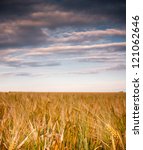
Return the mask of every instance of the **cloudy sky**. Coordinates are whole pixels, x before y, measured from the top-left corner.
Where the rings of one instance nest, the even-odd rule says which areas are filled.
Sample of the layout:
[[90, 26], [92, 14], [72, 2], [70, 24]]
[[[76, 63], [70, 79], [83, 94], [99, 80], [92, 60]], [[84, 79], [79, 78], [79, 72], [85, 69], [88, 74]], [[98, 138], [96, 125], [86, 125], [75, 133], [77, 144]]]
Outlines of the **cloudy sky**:
[[125, 0], [48, 0], [1, 0], [0, 3], [0, 91], [92, 91], [118, 91], [125, 90], [125, 59], [126, 55], [125, 48], [125, 9], [126, 7]]

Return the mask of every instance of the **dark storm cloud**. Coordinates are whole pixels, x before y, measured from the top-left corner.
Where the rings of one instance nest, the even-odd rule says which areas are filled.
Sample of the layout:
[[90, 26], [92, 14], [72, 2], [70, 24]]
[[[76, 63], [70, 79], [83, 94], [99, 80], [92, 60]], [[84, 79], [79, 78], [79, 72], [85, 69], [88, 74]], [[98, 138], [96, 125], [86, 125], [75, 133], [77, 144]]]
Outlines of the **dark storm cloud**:
[[98, 1], [96, 0], [39, 0], [30, 0], [26, 1], [20, 0], [1, 0], [0, 3], [0, 49], [12, 48], [19, 47], [30, 46], [34, 47], [39, 46], [44, 44], [51, 44], [50, 41], [47, 42], [45, 34], [44, 35], [41, 28], [47, 28], [50, 30], [57, 28], [68, 27], [72, 27], [77, 29], [83, 27], [81, 26], [88, 27], [93, 27], [100, 28], [100, 26], [115, 26], [118, 28], [125, 28], [125, 0], [109, 0], [111, 1], [103, 0]]
[[[81, 11], [87, 13], [99, 15], [109, 17], [120, 20], [121, 22], [125, 22], [125, 13], [126, 1], [124, 0], [54, 0], [54, 2], [54, 3], [59, 5], [63, 8], [65, 8], [69, 10], [74, 10], [78, 12]], [[53, 0], [50, 0], [51, 4], [53, 1]]]
[[29, 19], [33, 21], [33, 23], [38, 24], [36, 23], [44, 21], [46, 22], [42, 25], [45, 25], [51, 28], [62, 26], [81, 25], [85, 25], [89, 23], [95, 25], [101, 24], [105, 24], [106, 25], [108, 20], [108, 24], [113, 24], [117, 23], [121, 25], [121, 24], [125, 24], [125, 0], [109, 0], [111, 1], [103, 0], [99, 0], [101, 1], [95, 0], [46, 0], [31, 0], [27, 1], [17, 0], [11, 0], [10, 2], [7, 0], [5, 1], [1, 1], [0, 4], [0, 20], [3, 21], [8, 21], [25, 20], [25, 21]]
[[[0, 40], [0, 49], [13, 48], [23, 47], [30, 46], [35, 46], [33, 47], [39, 46], [44, 43], [46, 42], [46, 40], [41, 32], [38, 28], [32, 27], [34, 28], [30, 27], [21, 27], [8, 25], [8, 27], [4, 26], [2, 29], [0, 26], [0, 33], [1, 31]], [[4, 29], [5, 27], [5, 31]]]
[[37, 10], [34, 10], [37, 8], [38, 11], [42, 11], [42, 8], [40, 7], [43, 7], [47, 5], [49, 6], [50, 5], [59, 7], [61, 9], [68, 10], [85, 13], [96, 14], [112, 17], [120, 19], [124, 22], [125, 22], [125, 13], [126, 1], [124, 0], [99, 0], [101, 1], [97, 0], [30, 0], [26, 1], [20, 0], [10, 0], [12, 1], [6, 0], [1, 0], [0, 5], [0, 13], [4, 18], [4, 15], [9, 16], [19, 16], [26, 15]]

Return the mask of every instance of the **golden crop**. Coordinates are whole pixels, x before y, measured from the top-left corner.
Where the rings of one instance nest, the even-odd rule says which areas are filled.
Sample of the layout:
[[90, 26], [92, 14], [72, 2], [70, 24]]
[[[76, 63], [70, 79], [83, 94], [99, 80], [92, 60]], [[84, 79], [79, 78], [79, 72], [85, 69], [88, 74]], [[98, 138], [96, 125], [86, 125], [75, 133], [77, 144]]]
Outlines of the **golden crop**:
[[121, 92], [117, 93], [15, 93], [10, 92], [8, 93], [0, 93], [0, 150], [125, 150], [125, 141], [126, 119], [126, 102], [125, 93]]

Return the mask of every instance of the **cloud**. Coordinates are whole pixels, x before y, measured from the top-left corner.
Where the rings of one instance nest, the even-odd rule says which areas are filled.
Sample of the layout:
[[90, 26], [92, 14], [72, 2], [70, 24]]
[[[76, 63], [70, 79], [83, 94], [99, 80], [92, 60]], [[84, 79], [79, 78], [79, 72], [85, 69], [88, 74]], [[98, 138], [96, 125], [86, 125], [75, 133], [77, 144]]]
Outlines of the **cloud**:
[[92, 51], [105, 50], [105, 49], [109, 51], [110, 52], [118, 51], [122, 51], [125, 52], [125, 47], [126, 43], [124, 42], [119, 42], [115, 43], [107, 43], [101, 44], [85, 45], [57, 45], [48, 47], [34, 48], [33, 49], [31, 48], [29, 52], [27, 52], [26, 56], [30, 55], [28, 56], [32, 55], [30, 56], [39, 55], [43, 55], [55, 53], [62, 53], [62, 54], [64, 53], [69, 54], [70, 52], [75, 53], [73, 52], [77, 53], [89, 51], [89, 50]]
[[4, 65], [12, 67], [54, 67], [59, 66], [66, 62], [70, 62], [69, 61], [78, 63], [83, 62], [88, 62], [86, 63], [93, 62], [109, 62], [107, 63], [114, 62], [125, 62], [125, 47], [126, 43], [124, 42], [116, 42], [114, 43], [95, 44], [87, 45], [55, 45], [47, 47], [29, 48], [14, 49], [0, 50], [0, 55], [2, 56], [0, 61], [0, 65]]
[[0, 77], [40, 77], [44, 75], [39, 73], [34, 73], [20, 72], [2, 72], [4, 73], [0, 73]]
[[[105, 40], [116, 37], [117, 38], [125, 38], [125, 30], [121, 29], [116, 29], [112, 28], [100, 30], [92, 29], [88, 29], [85, 31], [75, 31], [72, 29], [74, 31], [69, 32], [69, 29], [67, 33], [66, 29], [65, 27], [65, 31], [57, 29], [58, 30], [53, 30], [46, 28], [45, 29], [42, 25], [41, 27], [37, 27], [38, 24], [42, 24], [42, 22], [36, 23], [34, 21], [31, 20], [27, 21], [19, 21], [19, 23], [10, 23], [12, 22], [0, 24], [0, 33], [1, 31], [0, 40], [0, 49], [14, 48], [25, 47], [34, 47], [38, 46], [47, 45], [52, 45], [56, 43], [77, 44], [87, 42], [88, 42], [89, 45], [91, 42], [102, 42], [103, 38]], [[67, 21], [71, 17], [67, 17]], [[23, 25], [23, 26], [20, 25], [24, 24]], [[25, 25], [28, 24], [27, 26]]]
[[61, 65], [60, 62], [54, 61], [56, 60], [50, 61], [41, 61], [37, 59], [35, 59], [31, 61], [25, 58], [22, 58], [21, 54], [20, 56], [11, 57], [10, 55], [8, 56], [6, 52], [4, 56], [3, 54], [3, 57], [0, 61], [0, 65], [5, 65], [11, 67], [50, 67], [59, 66]]
[[[109, 18], [113, 20], [120, 20], [121, 22], [125, 22], [125, 13], [126, 1], [124, 0], [118, 0], [116, 1], [112, 0], [108, 1], [104, 0], [96, 1], [98, 0], [91, 1], [93, 0], [77, 0], [75, 1], [71, 0], [65, 1], [67, 0], [58, 1], [60, 0], [55, 0], [54, 3], [56, 5], [58, 5], [64, 9], [69, 10], [76, 11], [78, 14], [79, 12], [86, 13], [100, 15], [105, 17], [109, 19]], [[51, 4], [53, 4], [53, 1], [54, 0], [50, 0]]]
[[116, 18], [121, 21], [126, 21], [122, 19], [125, 18], [125, 11], [126, 1], [124, 0], [115, 0], [117, 1], [112, 0], [108, 1], [104, 0], [96, 1], [98, 0], [91, 1], [93, 0], [67, 0], [46, 0], [48, 1], [42, 0], [30, 0], [26, 1], [18, 0], [14, 0], [8, 1], [10, 0], [4, 0], [6, 1], [1, 1], [0, 6], [1, 7], [0, 11], [1, 17], [3, 18], [2, 16], [6, 16], [8, 18], [23, 17], [35, 12], [51, 11], [51, 10], [70, 11], [74, 12], [77, 14], [82, 13], [91, 14], [89, 15], [95, 14], [99, 15], [99, 14], [105, 17], [112, 17], [112, 20]]
[[125, 70], [126, 68], [127, 67], [123, 64], [116, 64], [118, 65], [110, 66], [103, 67], [97, 68], [95, 68], [83, 70], [71, 72], [68, 72], [68, 74], [78, 74], [76, 75], [80, 74], [78, 75], [83, 74], [83, 75], [94, 74], [101, 73], [111, 71], [116, 71]]
[[1, 64], [12, 67], [19, 67], [17, 68], [22, 67], [51, 67], [58, 66], [62, 65], [58, 62], [46, 62], [44, 63], [36, 61], [38, 62], [27, 62], [13, 61], [6, 61], [8, 62], [5, 61], [1, 63]]
[[[38, 45], [36, 46], [47, 44], [47, 38], [43, 33], [41, 29], [46, 27], [49, 28], [54, 28], [54, 26], [60, 27], [64, 26], [68, 26], [84, 24], [89, 24], [88, 21], [85, 16], [79, 16], [75, 14], [70, 13], [64, 14], [60, 14], [58, 17], [58, 13], [54, 15], [52, 12], [46, 19], [44, 18], [35, 18], [31, 17], [24, 19], [26, 18], [19, 18], [13, 21], [11, 20], [7, 20], [7, 21], [0, 24], [0, 33], [1, 31], [0, 40], [0, 49], [7, 48], [18, 48], [20, 47]], [[73, 18], [69, 20], [69, 18]], [[49, 43], [50, 45], [50, 40]]]
[[125, 37], [125, 30], [117, 29], [113, 29], [97, 30], [92, 30], [82, 31], [64, 32], [60, 31], [62, 32], [61, 34], [57, 34], [55, 30], [55, 32], [48, 31], [50, 30], [43, 28], [45, 29], [42, 29], [43, 34], [47, 36], [47, 41], [49, 41], [55, 43], [75, 43], [73, 44], [81, 42], [84, 43], [82, 42], [87, 42], [87, 41], [91, 43], [92, 42], [99, 42], [99, 40], [108, 39], [112, 37], [112, 38], [117, 37], [115, 38], [120, 37]]
[[21, 76], [30, 77], [33, 75], [29, 73], [22, 73], [24, 72], [18, 73], [7, 72], [5, 73], [0, 73], [0, 76], [3, 77], [11, 77], [18, 76], [16, 77], [20, 76], [23, 77]]
[[[41, 29], [46, 28], [52, 31], [56, 29], [64, 29], [69, 27], [75, 30], [79, 30], [82, 28], [88, 28], [89, 31], [83, 32], [84, 31], [73, 33], [64, 39], [64, 37], [58, 42], [63, 42], [78, 41], [82, 41], [82, 36], [87, 38], [88, 36], [92, 37], [98, 36], [97, 33], [103, 36], [108, 34], [118, 35], [122, 35], [124, 31], [119, 31], [117, 33], [116, 29], [108, 29], [110, 25], [110, 28], [115, 26], [118, 30], [125, 30], [125, 0], [116, 1], [112, 0], [108, 1], [103, 0], [99, 1], [83, 0], [75, 0], [77, 1], [69, 0], [46, 0], [48, 1], [42, 0], [30, 0], [26, 1], [18, 0], [6, 0], [0, 2], [0, 45], [0, 49], [15, 48], [23, 47], [28, 46], [32, 46], [51, 45], [51, 40], [47, 44], [47, 39], [43, 33]], [[92, 31], [91, 28], [101, 28], [105, 28], [105, 31], [97, 30], [99, 31]], [[56, 43], [56, 38], [54, 38], [54, 39]]]

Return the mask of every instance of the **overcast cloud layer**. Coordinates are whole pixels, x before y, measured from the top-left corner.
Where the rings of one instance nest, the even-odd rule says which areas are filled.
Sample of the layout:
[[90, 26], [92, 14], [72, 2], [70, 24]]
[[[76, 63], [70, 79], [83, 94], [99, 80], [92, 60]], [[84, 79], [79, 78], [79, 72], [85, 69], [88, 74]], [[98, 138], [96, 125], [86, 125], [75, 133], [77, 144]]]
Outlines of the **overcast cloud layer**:
[[[26, 1], [20, 0], [1, 0], [0, 5], [0, 82], [1, 80], [0, 90], [22, 90], [55, 91], [116, 91], [125, 89], [125, 35], [126, 33], [125, 28], [126, 4], [125, 0], [66, 0], [30, 0]], [[24, 85], [23, 81], [27, 81], [32, 84], [30, 89], [28, 85]], [[39, 85], [39, 82], [41, 86], [37, 90], [32, 85]], [[82, 87], [88, 85], [86, 89]], [[23, 82], [19, 79], [22, 78]], [[113, 76], [111, 81], [111, 76]]]

